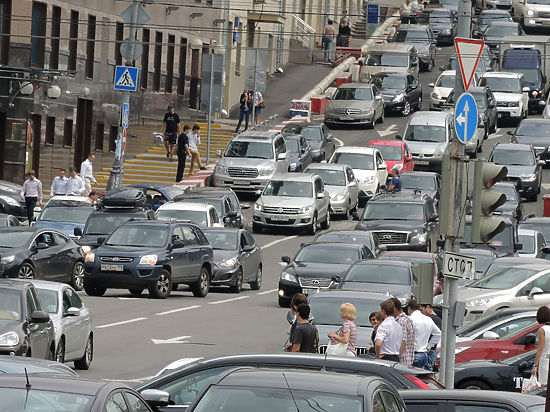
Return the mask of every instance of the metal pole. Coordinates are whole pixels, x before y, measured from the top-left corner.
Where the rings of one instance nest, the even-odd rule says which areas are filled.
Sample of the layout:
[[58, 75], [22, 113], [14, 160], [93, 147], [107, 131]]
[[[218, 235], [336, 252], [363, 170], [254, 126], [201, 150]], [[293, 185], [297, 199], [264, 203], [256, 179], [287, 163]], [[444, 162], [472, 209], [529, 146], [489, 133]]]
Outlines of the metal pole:
[[256, 97], [257, 77], [257, 73], [258, 53], [258, 48], [256, 48], [255, 51], [255, 60], [254, 69], [253, 90], [253, 107], [252, 120], [254, 123], [254, 127], [256, 127], [255, 120], [255, 113], [256, 109], [255, 102]]
[[209, 162], [210, 143], [211, 135], [211, 123], [212, 101], [213, 76], [214, 71], [213, 70], [213, 59], [214, 55], [212, 51], [210, 54], [210, 76], [209, 89], [208, 112], [207, 137], [207, 144], [206, 163], [208, 166]]

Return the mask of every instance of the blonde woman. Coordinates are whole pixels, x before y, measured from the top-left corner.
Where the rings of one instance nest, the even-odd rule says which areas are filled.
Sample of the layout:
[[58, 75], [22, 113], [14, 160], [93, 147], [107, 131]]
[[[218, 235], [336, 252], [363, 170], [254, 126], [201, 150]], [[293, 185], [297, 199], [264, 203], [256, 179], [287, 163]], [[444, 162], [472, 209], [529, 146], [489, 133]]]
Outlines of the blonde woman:
[[333, 331], [329, 332], [328, 336], [332, 341], [333, 344], [340, 343], [347, 343], [347, 349], [346, 356], [356, 356], [355, 348], [357, 336], [357, 328], [354, 322], [356, 318], [356, 309], [354, 305], [350, 303], [343, 303], [340, 308], [340, 315], [344, 322], [341, 328], [336, 332]]

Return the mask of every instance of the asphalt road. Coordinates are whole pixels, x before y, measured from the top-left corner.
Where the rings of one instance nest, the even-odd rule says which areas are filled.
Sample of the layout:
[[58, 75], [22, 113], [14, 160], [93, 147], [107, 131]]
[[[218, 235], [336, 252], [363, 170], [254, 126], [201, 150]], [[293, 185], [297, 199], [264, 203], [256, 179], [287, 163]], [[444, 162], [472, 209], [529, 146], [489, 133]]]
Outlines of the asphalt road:
[[[206, 298], [196, 298], [188, 291], [180, 289], [165, 300], [149, 300], [146, 293], [137, 299], [124, 290], [111, 290], [103, 297], [91, 297], [81, 294], [86, 305], [90, 308], [94, 318], [95, 348], [94, 359], [90, 371], [78, 371], [84, 377], [139, 382], [154, 374], [168, 363], [181, 358], [203, 357], [239, 353], [280, 352], [289, 328], [286, 319], [286, 310], [277, 306], [277, 285], [282, 266], [279, 258], [284, 255], [294, 255], [302, 243], [309, 241], [312, 237], [300, 233], [284, 232], [254, 235], [262, 250], [264, 283], [260, 292], [247, 289], [237, 296], [224, 289], [212, 290]], [[385, 122], [372, 130], [345, 128], [333, 130], [334, 136], [346, 145], [364, 145], [373, 139], [392, 138], [397, 134], [403, 134], [408, 119], [398, 116], [386, 116]], [[428, 107], [430, 89], [427, 84], [435, 81], [440, 73], [437, 67], [445, 62], [452, 48], [438, 49], [436, 69], [432, 72], [419, 74], [424, 96], [424, 110]], [[501, 127], [485, 141], [481, 157], [487, 157], [495, 143], [510, 142], [506, 131], [514, 129], [510, 127]], [[542, 214], [542, 195], [537, 202], [525, 203], [525, 213]], [[352, 221], [332, 220], [331, 229], [351, 229], [356, 223]], [[550, 191], [550, 180], [549, 171], [545, 170], [543, 176], [543, 194]], [[245, 212], [249, 219], [252, 213], [250, 209]], [[252, 198], [242, 198], [246, 202], [253, 202]]]

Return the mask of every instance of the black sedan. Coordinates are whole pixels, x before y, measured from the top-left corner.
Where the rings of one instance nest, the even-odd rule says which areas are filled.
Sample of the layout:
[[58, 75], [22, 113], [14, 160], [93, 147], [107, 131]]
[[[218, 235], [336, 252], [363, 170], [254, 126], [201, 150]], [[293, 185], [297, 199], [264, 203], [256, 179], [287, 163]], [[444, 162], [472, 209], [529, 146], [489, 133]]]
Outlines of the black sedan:
[[20, 194], [23, 186], [3, 180], [0, 180], [0, 213], [4, 213], [14, 215], [20, 220], [24, 220], [27, 219], [25, 202], [21, 200]]
[[507, 21], [494, 21], [490, 23], [482, 34], [482, 38], [489, 47], [493, 53], [498, 54], [498, 49], [503, 38], [509, 36], [521, 36], [523, 32], [519, 23]]
[[516, 392], [521, 392], [522, 381], [530, 377], [536, 353], [536, 349], [504, 360], [498, 361], [477, 360], [455, 364], [455, 388], [460, 389], [475, 389], [494, 390]]
[[340, 230], [336, 231], [329, 231], [321, 233], [313, 240], [317, 243], [324, 242], [330, 242], [347, 243], [364, 245], [368, 248], [371, 254], [370, 258], [375, 258], [379, 255], [380, 251], [379, 245], [377, 239], [373, 236], [372, 232], [367, 231], [347, 230]]
[[342, 276], [353, 263], [362, 259], [368, 259], [371, 254], [366, 246], [360, 244], [328, 243], [309, 243], [302, 246], [293, 259], [288, 256], [283, 256], [281, 260], [287, 264], [280, 275], [278, 291], [278, 304], [282, 307], [288, 307], [293, 296], [297, 293], [311, 294], [323, 289], [328, 289], [334, 276]]
[[0, 214], [0, 228], [5, 227], [21, 226], [19, 221], [15, 216], [7, 214]]
[[18, 226], [20, 227], [0, 228], [0, 251], [1, 261], [4, 265], [4, 277], [14, 278], [39, 279], [70, 283], [77, 290], [82, 290], [83, 284], [83, 263], [84, 257], [80, 247], [63, 232], [52, 229]]
[[506, 195], [506, 202], [495, 210], [493, 214], [505, 215], [506, 216], [511, 217], [519, 221], [523, 218], [524, 212], [523, 205], [523, 201], [517, 189], [516, 185], [509, 183], [499, 182], [494, 185], [493, 188], [496, 192], [502, 193]]
[[428, 21], [429, 26], [434, 36], [439, 44], [452, 44], [457, 33], [457, 28], [456, 21], [451, 10], [442, 8], [443, 9], [435, 9], [430, 13]]
[[260, 290], [262, 282], [262, 264], [261, 251], [251, 234], [245, 230], [241, 229], [205, 229], [204, 233], [213, 249], [213, 277], [211, 283], [212, 286], [229, 286], [232, 292], [236, 293], [240, 293], [242, 289], [243, 283], [249, 283], [251, 290]]
[[289, 167], [289, 172], [303, 172], [313, 161], [313, 150], [305, 137], [301, 135], [285, 135], [284, 139], [290, 164]]
[[385, 110], [388, 112], [398, 112], [403, 116], [407, 116], [414, 110], [421, 110], [422, 102], [422, 88], [419, 82], [414, 76], [403, 73], [383, 73], [372, 76], [371, 83], [375, 85], [379, 88], [385, 104]]
[[332, 155], [335, 149], [335, 143], [331, 132], [324, 123], [293, 122], [289, 122], [283, 129], [282, 132], [284, 135], [291, 134], [300, 134], [306, 138], [312, 148], [313, 162], [319, 162], [323, 160], [328, 160]]
[[[17, 280], [0, 280], [0, 354], [31, 357], [53, 360], [55, 352], [54, 325], [48, 314], [42, 310], [37, 291], [31, 283]], [[1, 403], [5, 406], [3, 394]]]
[[510, 14], [507, 10], [495, 10], [487, 9], [481, 11], [477, 19], [474, 19], [474, 23], [472, 29], [474, 39], [475, 38], [481, 38], [483, 33], [490, 23], [494, 21], [499, 21], [512, 22], [512, 18]]
[[538, 159], [544, 161], [547, 166], [550, 162], [550, 119], [523, 119], [515, 131], [509, 131], [508, 134], [511, 135], [511, 143], [515, 143], [532, 145]]

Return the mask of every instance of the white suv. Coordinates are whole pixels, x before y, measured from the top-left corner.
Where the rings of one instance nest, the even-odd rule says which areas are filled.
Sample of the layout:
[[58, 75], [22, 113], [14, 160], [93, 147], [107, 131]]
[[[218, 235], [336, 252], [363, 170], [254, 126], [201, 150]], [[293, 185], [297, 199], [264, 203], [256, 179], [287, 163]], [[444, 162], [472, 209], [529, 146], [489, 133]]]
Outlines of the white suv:
[[488, 72], [483, 74], [480, 81], [480, 86], [487, 86], [492, 90], [497, 103], [498, 119], [508, 118], [517, 120], [518, 123], [528, 115], [529, 88], [525, 86], [524, 75], [520, 73], [504, 72]]
[[524, 27], [528, 28], [531, 27], [537, 27], [546, 28], [550, 23], [550, 4], [531, 0], [512, 0], [512, 16], [518, 18], [518, 22], [522, 23]]
[[181, 202], [172, 202], [166, 203], [158, 208], [156, 212], [157, 218], [161, 220], [168, 219], [184, 220], [192, 222], [202, 228], [213, 227], [224, 227], [224, 226], [214, 206], [204, 203], [198, 203], [179, 201]]

